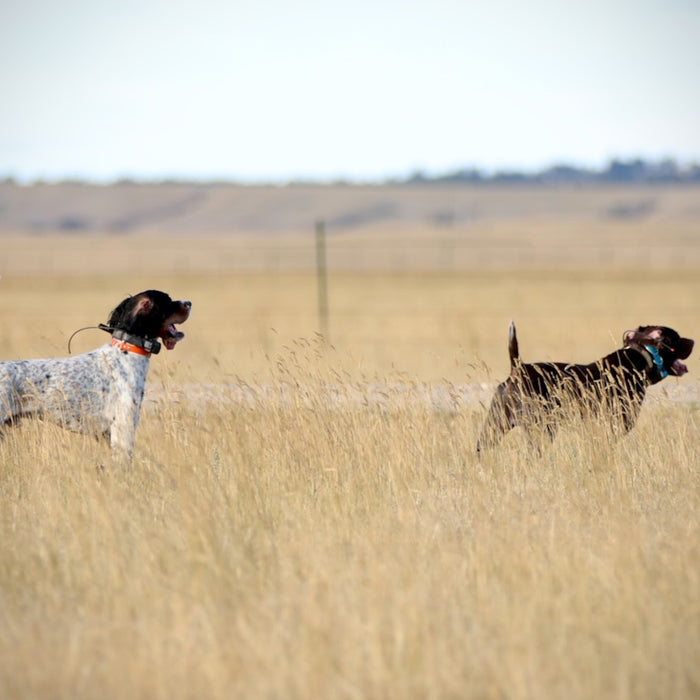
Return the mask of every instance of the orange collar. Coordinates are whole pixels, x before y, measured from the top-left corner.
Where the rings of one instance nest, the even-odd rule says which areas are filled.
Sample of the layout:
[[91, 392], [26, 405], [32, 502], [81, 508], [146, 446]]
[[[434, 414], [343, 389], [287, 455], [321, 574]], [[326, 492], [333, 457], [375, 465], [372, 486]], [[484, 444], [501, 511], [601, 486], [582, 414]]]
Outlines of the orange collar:
[[120, 350], [125, 352], [129, 352], [145, 356], [150, 357], [151, 353], [143, 348], [119, 339], [113, 337], [111, 341], [111, 345], [116, 347]]

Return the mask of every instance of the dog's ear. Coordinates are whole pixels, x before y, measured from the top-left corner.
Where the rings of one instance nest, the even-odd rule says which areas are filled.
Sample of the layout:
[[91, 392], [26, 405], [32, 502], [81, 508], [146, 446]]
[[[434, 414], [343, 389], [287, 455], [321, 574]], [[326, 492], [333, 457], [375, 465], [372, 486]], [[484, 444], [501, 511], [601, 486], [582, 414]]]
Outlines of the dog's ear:
[[650, 343], [654, 343], [656, 344], [664, 340], [663, 330], [659, 327], [651, 326], [641, 326], [634, 330], [628, 330], [623, 335], [623, 344], [636, 344], [640, 345]]
[[129, 297], [123, 300], [110, 314], [108, 323], [109, 327], [126, 329], [140, 319], [147, 319], [152, 312], [155, 306], [155, 302], [148, 296], [141, 294]]
[[127, 297], [114, 308], [110, 313], [108, 318], [107, 325], [111, 327], [117, 327], [123, 314], [124, 314], [127, 308], [131, 301], [132, 297]]
[[148, 297], [143, 296], [138, 302], [133, 312], [133, 316], [142, 315], [147, 315], [153, 310], [154, 306], [153, 300]]

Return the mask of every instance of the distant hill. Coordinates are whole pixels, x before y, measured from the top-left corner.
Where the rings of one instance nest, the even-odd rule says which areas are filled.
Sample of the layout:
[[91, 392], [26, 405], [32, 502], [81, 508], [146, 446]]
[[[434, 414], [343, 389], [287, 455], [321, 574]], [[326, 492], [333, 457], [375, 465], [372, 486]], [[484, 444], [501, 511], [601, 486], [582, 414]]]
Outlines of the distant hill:
[[311, 231], [318, 220], [325, 221], [330, 233], [343, 233], [361, 230], [455, 229], [498, 222], [579, 221], [677, 219], [697, 221], [700, 216], [698, 189], [700, 175], [697, 167], [682, 169], [671, 162], [650, 164], [640, 161], [614, 162], [598, 174], [566, 166], [556, 167], [535, 175], [498, 173], [488, 177], [468, 170], [431, 178], [415, 174], [403, 180], [373, 185], [294, 183], [283, 185], [248, 185], [183, 182], [143, 183], [127, 181], [104, 185], [75, 182], [16, 184], [11, 178], [0, 182], [0, 233], [98, 233], [119, 234], [143, 232], [173, 235], [210, 234], [270, 234]]
[[[438, 174], [429, 174], [419, 170], [403, 177], [394, 177], [370, 182], [346, 180], [327, 181], [315, 180], [295, 180], [287, 182], [238, 182], [234, 180], [216, 180], [208, 181], [183, 179], [148, 181], [126, 178], [110, 183], [116, 185], [200, 185], [219, 186], [225, 185], [274, 186], [377, 186], [388, 185], [464, 183], [475, 184], [611, 184], [647, 184], [700, 183], [700, 164], [692, 162], [684, 165], [671, 158], [655, 161], [641, 159], [613, 159], [602, 169], [584, 168], [569, 164], [557, 164], [535, 172], [515, 171], [502, 171], [488, 172], [475, 168], [462, 168]], [[48, 182], [40, 180], [28, 184], [50, 184], [79, 185], [92, 184], [88, 181], [67, 179]], [[4, 178], [0, 172], [0, 184], [17, 184], [11, 173], [7, 173]]]
[[477, 169], [462, 169], [438, 175], [428, 176], [421, 172], [415, 173], [403, 182], [438, 183], [474, 183], [508, 184], [519, 183], [561, 184], [595, 183], [642, 184], [656, 184], [700, 182], [700, 165], [694, 163], [683, 167], [671, 158], [658, 161], [646, 161], [641, 159], [623, 160], [614, 159], [603, 170], [587, 169], [565, 164], [552, 166], [544, 170], [531, 173], [512, 171], [498, 171], [491, 174], [487, 174]]

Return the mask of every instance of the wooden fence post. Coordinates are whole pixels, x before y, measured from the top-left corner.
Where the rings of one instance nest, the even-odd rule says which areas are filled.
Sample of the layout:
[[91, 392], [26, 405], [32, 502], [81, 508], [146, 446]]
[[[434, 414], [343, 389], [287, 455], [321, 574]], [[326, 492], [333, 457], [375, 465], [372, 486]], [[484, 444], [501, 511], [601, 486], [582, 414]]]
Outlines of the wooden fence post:
[[322, 219], [316, 222], [316, 258], [318, 302], [319, 327], [326, 343], [330, 343], [329, 331], [328, 306], [327, 272], [326, 251], [326, 236], [325, 223]]

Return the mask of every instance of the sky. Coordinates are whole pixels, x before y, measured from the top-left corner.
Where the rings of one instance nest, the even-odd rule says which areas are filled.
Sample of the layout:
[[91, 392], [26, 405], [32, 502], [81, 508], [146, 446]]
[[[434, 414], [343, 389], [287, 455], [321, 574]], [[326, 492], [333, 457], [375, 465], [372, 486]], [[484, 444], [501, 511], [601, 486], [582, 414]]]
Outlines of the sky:
[[436, 174], [472, 167], [488, 172], [503, 170], [535, 171], [560, 163], [599, 169], [613, 158], [677, 159], [681, 163], [700, 162], [700, 1], [680, 0], [117, 0], [8, 0], [0, 10], [0, 174], [21, 180], [78, 178], [91, 180], [187, 178], [257, 182], [320, 179], [374, 180], [420, 172]]

